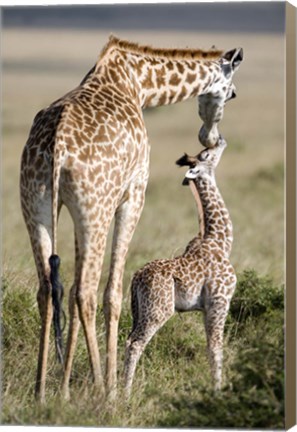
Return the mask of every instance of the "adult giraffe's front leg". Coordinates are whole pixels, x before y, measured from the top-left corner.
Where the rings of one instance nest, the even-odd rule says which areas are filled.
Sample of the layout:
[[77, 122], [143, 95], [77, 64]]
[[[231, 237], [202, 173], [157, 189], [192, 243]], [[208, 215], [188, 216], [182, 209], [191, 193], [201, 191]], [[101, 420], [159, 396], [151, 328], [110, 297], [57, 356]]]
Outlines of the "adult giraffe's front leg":
[[121, 310], [122, 298], [122, 285], [123, 275], [127, 252], [144, 204], [144, 198], [147, 180], [142, 182], [132, 183], [124, 195], [124, 200], [119, 206], [115, 214], [115, 222], [109, 279], [104, 294], [104, 310], [106, 326], [106, 342], [107, 346], [106, 357], [106, 388], [107, 394], [111, 399], [116, 395], [117, 372], [117, 349], [118, 327]]

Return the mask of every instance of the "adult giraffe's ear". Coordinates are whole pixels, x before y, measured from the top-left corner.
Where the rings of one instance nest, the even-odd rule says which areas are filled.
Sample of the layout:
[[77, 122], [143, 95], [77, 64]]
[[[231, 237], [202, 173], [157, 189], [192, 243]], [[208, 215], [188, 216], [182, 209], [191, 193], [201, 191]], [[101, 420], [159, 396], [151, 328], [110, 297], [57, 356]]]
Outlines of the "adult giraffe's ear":
[[243, 49], [241, 48], [236, 48], [227, 52], [223, 55], [223, 59], [227, 60], [229, 63], [231, 67], [232, 71], [233, 71], [237, 70], [243, 60]]

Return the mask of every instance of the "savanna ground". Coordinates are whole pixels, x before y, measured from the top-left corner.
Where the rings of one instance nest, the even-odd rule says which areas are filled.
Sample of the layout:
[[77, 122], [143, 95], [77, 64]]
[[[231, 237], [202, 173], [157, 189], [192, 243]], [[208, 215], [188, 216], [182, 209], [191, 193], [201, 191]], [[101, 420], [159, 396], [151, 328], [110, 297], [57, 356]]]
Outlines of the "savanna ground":
[[[156, 335], [147, 348], [137, 369], [132, 398], [128, 408], [120, 396], [117, 406], [110, 410], [92, 391], [87, 354], [82, 334], [78, 345], [71, 385], [72, 401], [68, 403], [60, 401], [57, 395], [61, 373], [55, 361], [53, 346], [49, 365], [46, 406], [35, 404], [33, 395], [38, 345], [39, 319], [36, 300], [37, 282], [32, 254], [20, 209], [18, 187], [20, 158], [33, 118], [37, 111], [76, 86], [94, 63], [109, 34], [95, 31], [48, 31], [14, 29], [3, 32], [2, 124], [3, 144], [2, 154], [3, 232], [2, 339], [2, 423], [11, 424], [149, 427], [189, 427], [284, 428], [284, 349], [283, 326], [284, 241], [284, 39], [282, 35], [235, 34], [151, 33], [119, 32], [118, 36], [157, 46], [187, 46], [208, 48], [214, 44], [225, 49], [243, 46], [245, 59], [235, 79], [239, 97], [227, 105], [221, 131], [229, 145], [217, 170], [217, 181], [231, 214], [234, 226], [234, 245], [231, 259], [237, 272], [239, 281], [226, 327], [225, 337], [224, 388], [221, 395], [213, 396], [205, 347], [205, 338], [201, 313], [178, 314]], [[196, 99], [175, 105], [147, 111], [145, 117], [151, 144], [151, 171], [144, 210], [130, 247], [124, 279], [125, 297], [120, 325], [119, 352], [119, 377], [123, 366], [124, 343], [130, 329], [129, 283], [135, 270], [151, 259], [173, 256], [181, 252], [198, 230], [196, 210], [190, 191], [181, 185], [184, 172], [173, 164], [184, 152], [196, 154], [200, 149], [196, 136], [201, 123], [198, 117]], [[71, 286], [73, 275], [73, 227], [67, 212], [63, 211], [60, 219], [58, 251], [62, 259], [62, 276], [66, 291]], [[98, 298], [98, 335], [103, 365], [105, 353], [102, 296], [108, 273], [110, 244], [109, 240]]]

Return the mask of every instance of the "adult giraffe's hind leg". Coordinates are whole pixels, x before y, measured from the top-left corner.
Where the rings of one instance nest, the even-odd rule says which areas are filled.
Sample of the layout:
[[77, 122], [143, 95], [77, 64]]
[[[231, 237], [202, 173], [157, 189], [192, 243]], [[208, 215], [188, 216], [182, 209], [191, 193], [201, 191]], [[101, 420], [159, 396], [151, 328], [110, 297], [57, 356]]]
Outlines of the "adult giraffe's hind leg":
[[142, 183], [132, 183], [126, 193], [126, 200], [118, 208], [115, 215], [115, 224], [112, 248], [111, 264], [109, 278], [104, 294], [104, 309], [106, 328], [106, 342], [107, 346], [106, 351], [106, 388], [107, 394], [110, 399], [114, 398], [116, 394], [117, 376], [117, 349], [118, 329], [122, 300], [122, 281], [127, 252], [138, 221], [143, 208], [146, 183], [144, 180]]
[[[100, 228], [90, 226], [84, 231], [82, 236], [78, 235], [78, 244], [80, 257], [76, 283], [73, 294], [75, 293], [75, 303], [73, 298], [73, 306], [71, 310], [72, 316], [72, 325], [77, 325], [77, 318], [72, 315], [78, 312], [80, 320], [82, 324], [86, 341], [95, 386], [103, 395], [105, 391], [97, 339], [96, 328], [97, 296], [99, 282], [100, 280], [108, 229], [105, 227]], [[70, 345], [67, 351], [70, 355], [74, 355], [72, 351]], [[75, 337], [77, 330], [70, 329]], [[72, 358], [68, 361], [72, 362]]]
[[76, 284], [74, 284], [70, 290], [69, 299], [69, 315], [70, 319], [69, 326], [67, 342], [65, 356], [65, 361], [64, 372], [61, 389], [63, 397], [67, 400], [70, 398], [69, 388], [69, 384], [70, 380], [73, 361], [80, 325], [78, 310], [76, 299]]
[[47, 366], [49, 347], [50, 335], [53, 312], [51, 292], [51, 286], [49, 280], [49, 270], [44, 268], [43, 275], [39, 277], [40, 281], [40, 287], [37, 296], [39, 310], [41, 321], [41, 326], [39, 342], [39, 349], [35, 391], [35, 397], [44, 403], [45, 399], [45, 390]]
[[74, 182], [67, 178], [62, 177], [62, 185], [61, 196], [65, 205], [69, 211], [74, 223], [75, 233], [75, 279], [70, 293], [69, 304], [70, 321], [66, 351], [64, 375], [62, 385], [62, 393], [65, 398], [69, 398], [69, 384], [71, 371], [80, 323], [82, 324], [95, 386], [102, 396], [104, 393], [104, 382], [102, 373], [99, 349], [97, 340], [96, 321], [98, 286], [100, 280], [107, 236], [110, 224], [114, 214], [114, 204], [106, 204], [105, 197], [101, 193], [101, 189], [92, 188], [90, 195], [82, 193], [80, 182]]
[[43, 403], [45, 399], [45, 392], [46, 376], [49, 348], [50, 335], [53, 312], [50, 278], [50, 273], [49, 258], [52, 252], [51, 231], [51, 216], [42, 210], [48, 206], [50, 199], [47, 193], [43, 200], [31, 194], [30, 203], [26, 201], [22, 200], [22, 207], [31, 243], [37, 271], [39, 280], [39, 288], [37, 296], [38, 305], [41, 321], [41, 326], [39, 340], [39, 348], [37, 372], [35, 390], [35, 397]]
[[[78, 335], [80, 324], [77, 302], [76, 301], [77, 279], [77, 272], [76, 270], [75, 281], [71, 288], [69, 296], [69, 314], [70, 318], [68, 334], [65, 357], [65, 362], [63, 379], [61, 388], [62, 394], [65, 399], [69, 399], [70, 396], [69, 391], [69, 385], [74, 354], [77, 342]], [[75, 269], [78, 270], [79, 262], [79, 255], [78, 244], [75, 236]]]

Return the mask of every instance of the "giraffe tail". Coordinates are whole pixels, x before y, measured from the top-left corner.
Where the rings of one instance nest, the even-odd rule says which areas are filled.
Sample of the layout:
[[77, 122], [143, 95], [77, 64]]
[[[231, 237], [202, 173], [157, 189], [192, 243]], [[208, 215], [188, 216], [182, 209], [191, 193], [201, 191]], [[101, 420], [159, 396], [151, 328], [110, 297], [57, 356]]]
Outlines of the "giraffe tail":
[[63, 364], [64, 360], [63, 351], [64, 351], [63, 344], [63, 339], [62, 334], [63, 330], [61, 326], [61, 317], [64, 313], [62, 307], [63, 292], [64, 292], [63, 286], [60, 280], [59, 271], [60, 263], [60, 259], [58, 255], [53, 255], [49, 258], [50, 270], [51, 268], [50, 276], [50, 280], [52, 287], [52, 291], [53, 315], [53, 319], [55, 338], [55, 345], [57, 358], [59, 363]]
[[57, 359], [62, 365], [64, 362], [63, 334], [63, 329], [61, 325], [61, 318], [64, 317], [64, 325], [66, 320], [64, 312], [62, 308], [63, 291], [64, 291], [59, 275], [60, 259], [56, 252], [57, 248], [57, 232], [58, 210], [59, 183], [60, 179], [60, 175], [63, 153], [63, 142], [56, 137], [53, 153], [52, 170], [52, 254], [49, 259], [50, 271], [50, 280], [52, 288], [53, 319], [56, 354]]

